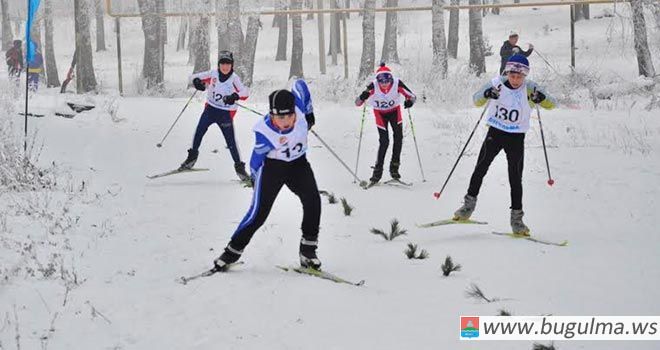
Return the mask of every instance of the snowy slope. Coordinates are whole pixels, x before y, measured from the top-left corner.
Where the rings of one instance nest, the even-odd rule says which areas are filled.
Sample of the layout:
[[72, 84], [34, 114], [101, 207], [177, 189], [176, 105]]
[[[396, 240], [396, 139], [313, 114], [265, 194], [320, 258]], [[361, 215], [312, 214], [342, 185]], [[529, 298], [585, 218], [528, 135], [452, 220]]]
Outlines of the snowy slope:
[[[431, 196], [443, 182], [481, 110], [467, 107], [468, 94], [446, 106], [432, 100], [416, 105], [412, 110], [427, 182], [421, 181], [410, 129], [406, 128], [401, 173], [415, 185], [409, 189], [381, 186], [365, 191], [353, 184], [350, 176], [312, 135], [309, 157], [320, 187], [348, 200], [355, 208], [352, 217], [345, 217], [339, 204], [329, 205], [324, 197], [319, 254], [326, 269], [350, 280], [366, 279], [366, 285], [358, 288], [279, 271], [273, 265], [296, 263], [301, 211], [297, 198], [283, 189], [266, 224], [256, 235], [243, 256], [246, 263], [230, 273], [179, 285], [175, 278], [200, 272], [217, 256], [249, 206], [251, 191], [238, 185], [220, 131], [211, 127], [204, 140], [198, 165], [212, 171], [149, 180], [144, 176], [176, 167], [184, 158], [203, 102], [196, 98], [161, 149], [155, 147], [188, 97], [181, 90], [190, 67], [185, 66], [185, 53], [168, 55], [181, 64], [168, 71], [168, 82], [177, 97], [117, 97], [113, 92], [112, 51], [100, 54], [106, 93], [86, 98], [98, 107], [71, 120], [52, 116], [29, 119], [45, 146], [40, 157], [43, 165], [55, 161], [69, 169], [76, 180], [87, 180], [90, 194], [103, 193], [103, 199], [90, 204], [80, 203], [81, 222], [71, 234], [73, 251], [68, 253], [81, 283], [67, 292], [61, 279], [15, 276], [0, 286], [0, 345], [15, 349], [17, 333], [23, 349], [34, 349], [47, 342], [47, 349], [398, 349], [403, 348], [530, 349], [530, 342], [463, 343], [457, 340], [459, 315], [493, 315], [503, 308], [517, 315], [658, 315], [657, 290], [660, 283], [658, 199], [660, 195], [660, 123], [656, 112], [642, 109], [648, 99], [626, 97], [602, 103], [597, 110], [587, 101], [579, 101], [577, 108], [542, 112], [549, 158], [556, 184], [551, 188], [546, 185], [545, 163], [536, 121], [527, 136], [524, 202], [528, 226], [542, 238], [571, 241], [568, 247], [551, 247], [490, 235], [492, 230], [508, 230], [509, 193], [504, 156], [497, 159], [486, 177], [474, 218], [489, 221], [489, 226], [452, 226], [420, 230], [414, 224], [450, 217], [464, 194], [486, 127], [480, 127], [440, 201]], [[352, 168], [355, 161], [360, 111], [352, 106], [354, 86], [326, 90], [344, 68], [334, 67], [328, 77], [316, 76], [315, 45], [306, 46], [306, 66], [314, 95], [317, 120], [316, 130]], [[260, 40], [251, 107], [264, 110], [267, 92], [285, 85], [288, 63], [271, 62], [276, 33], [267, 28]], [[602, 31], [613, 23], [590, 21], [584, 40], [594, 39], [587, 62], [604, 76], [620, 76], [634, 80], [634, 56], [606, 57]], [[423, 70], [413, 71], [419, 56], [411, 49], [426, 36], [431, 18], [405, 15], [401, 21], [409, 31], [399, 42], [410, 79], [420, 85]], [[559, 67], [567, 67], [567, 48], [564, 35], [545, 39], [542, 24], [529, 17], [514, 28], [546, 52]], [[377, 146], [377, 133], [369, 115], [365, 128], [359, 176], [367, 179]], [[656, 349], [657, 343], [558, 342], [557, 349]], [[257, 117], [241, 110], [235, 123], [242, 156], [247, 159], [254, 138], [249, 131]], [[500, 21], [485, 19], [494, 49], [520, 12], [507, 10]], [[388, 243], [368, 232], [371, 227], [386, 228], [397, 217], [409, 234]], [[429, 260], [409, 261], [402, 254], [407, 242], [417, 243], [431, 254]], [[469, 284], [477, 283], [487, 295], [505, 300], [488, 304], [464, 297]], [[143, 40], [137, 26], [125, 34], [132, 40], [126, 51], [137, 63]], [[358, 62], [360, 21], [351, 18], [351, 60]], [[464, 269], [448, 278], [441, 277], [440, 265], [448, 254]], [[46, 90], [38, 96], [45, 111], [54, 111], [63, 97]], [[543, 18], [566, 31], [561, 10], [542, 8]], [[316, 44], [311, 22], [307, 22], [310, 43]], [[491, 56], [488, 63], [491, 73], [499, 65]], [[117, 106], [114, 122], [108, 111], [113, 103]], [[542, 61], [532, 60], [533, 69], [543, 65]], [[461, 61], [452, 61], [452, 68], [459, 70]], [[12, 234], [25, 233], [17, 224]], [[459, 54], [466, 58], [466, 45]]]

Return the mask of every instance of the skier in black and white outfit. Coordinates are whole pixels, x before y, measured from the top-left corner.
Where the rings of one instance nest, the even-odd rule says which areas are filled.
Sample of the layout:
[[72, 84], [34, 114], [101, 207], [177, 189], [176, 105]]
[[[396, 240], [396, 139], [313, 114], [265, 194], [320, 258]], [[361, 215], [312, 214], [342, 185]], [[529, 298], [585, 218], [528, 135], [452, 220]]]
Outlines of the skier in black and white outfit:
[[230, 264], [238, 260], [254, 234], [264, 223], [281, 188], [285, 185], [300, 198], [303, 207], [302, 234], [299, 249], [300, 263], [302, 267], [320, 269], [321, 263], [316, 254], [321, 211], [321, 202], [314, 174], [306, 157], [308, 132], [315, 122], [311, 98], [306, 83], [302, 80], [296, 80], [291, 91], [277, 90], [269, 95], [270, 112], [254, 126], [256, 140], [250, 163], [254, 189], [252, 203], [247, 213], [232, 236], [222, 255], [214, 260], [215, 269], [224, 270]]
[[180, 165], [180, 170], [191, 169], [197, 160], [201, 143], [206, 132], [212, 124], [216, 124], [220, 127], [233, 160], [236, 174], [243, 181], [249, 181], [249, 176], [245, 170], [245, 163], [241, 161], [239, 150], [236, 142], [233, 124], [233, 120], [238, 106], [234, 104], [239, 100], [246, 100], [249, 95], [249, 89], [242, 84], [240, 77], [233, 70], [234, 59], [232, 53], [228, 51], [221, 51], [219, 55], [218, 68], [211, 70], [194, 74], [190, 78], [196, 89], [202, 91], [208, 90], [207, 95], [207, 102], [198, 123], [194, 136], [192, 146], [188, 151], [188, 155], [185, 161]]
[[487, 112], [489, 129], [478, 156], [477, 163], [471, 178], [467, 193], [464, 197], [464, 204], [454, 213], [454, 220], [460, 221], [469, 219], [476, 207], [477, 198], [483, 179], [487, 172], [490, 165], [499, 152], [503, 149], [506, 154], [508, 166], [508, 176], [511, 189], [510, 223], [514, 234], [519, 235], [529, 235], [530, 230], [522, 221], [524, 213], [522, 209], [522, 176], [524, 160], [524, 145], [525, 133], [529, 130], [531, 113], [534, 105], [537, 104], [546, 109], [553, 109], [557, 102], [538, 86], [535, 82], [526, 79], [530, 69], [528, 59], [522, 55], [514, 55], [507, 62], [504, 76], [498, 76], [483, 86], [473, 97], [476, 106], [482, 106], [492, 99]]

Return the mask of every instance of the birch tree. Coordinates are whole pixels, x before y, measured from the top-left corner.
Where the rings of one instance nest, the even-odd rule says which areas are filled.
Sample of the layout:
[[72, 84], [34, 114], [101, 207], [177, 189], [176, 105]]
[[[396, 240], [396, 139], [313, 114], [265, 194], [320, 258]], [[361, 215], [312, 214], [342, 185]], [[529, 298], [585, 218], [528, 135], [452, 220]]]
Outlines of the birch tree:
[[[469, 26], [470, 48], [470, 65], [477, 75], [478, 76], [485, 72], [485, 63], [483, 39], [482, 24], [482, 15], [480, 10], [471, 9], [469, 12]], [[479, 5], [481, 1], [479, 0], [469, 0], [469, 5]]]
[[374, 12], [376, 1], [374, 0], [364, 0], [364, 5], [362, 27], [363, 36], [362, 43], [362, 51], [360, 67], [358, 75], [358, 83], [360, 83], [371, 75], [375, 66], [375, 10]]

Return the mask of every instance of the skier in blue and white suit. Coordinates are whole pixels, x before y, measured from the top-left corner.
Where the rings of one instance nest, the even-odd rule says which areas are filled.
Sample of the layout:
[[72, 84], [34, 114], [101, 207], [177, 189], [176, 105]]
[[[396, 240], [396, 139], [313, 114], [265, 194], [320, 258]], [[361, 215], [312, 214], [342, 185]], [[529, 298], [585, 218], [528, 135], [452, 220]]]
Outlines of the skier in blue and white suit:
[[300, 266], [319, 269], [321, 265], [316, 253], [321, 211], [321, 202], [314, 174], [306, 157], [308, 132], [315, 122], [311, 97], [306, 83], [302, 80], [296, 80], [291, 90], [276, 90], [269, 95], [269, 113], [253, 127], [256, 139], [250, 162], [251, 174], [254, 184], [254, 191], [251, 205], [247, 213], [232, 236], [222, 255], [215, 260], [214, 264], [217, 269], [224, 269], [227, 265], [237, 261], [254, 234], [264, 223], [281, 188], [285, 185], [300, 198], [303, 207], [302, 234], [300, 245]]

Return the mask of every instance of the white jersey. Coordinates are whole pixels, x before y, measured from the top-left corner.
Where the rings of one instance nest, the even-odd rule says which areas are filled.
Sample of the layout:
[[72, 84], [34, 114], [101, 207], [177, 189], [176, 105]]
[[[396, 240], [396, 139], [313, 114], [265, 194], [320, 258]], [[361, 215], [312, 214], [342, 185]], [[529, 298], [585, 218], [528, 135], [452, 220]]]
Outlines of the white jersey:
[[304, 114], [298, 107], [295, 108], [296, 116], [296, 121], [292, 129], [285, 133], [274, 130], [268, 125], [270, 116], [267, 116], [256, 124], [253, 129], [257, 133], [262, 135], [275, 147], [267, 153], [266, 157], [272, 159], [288, 162], [295, 160], [305, 155], [308, 147], [307, 139], [308, 133], [308, 124]]
[[511, 89], [502, 83], [500, 77], [496, 77], [491, 82], [492, 86], [500, 89], [500, 94], [498, 99], [492, 101], [489, 106], [487, 114], [488, 116], [487, 124], [493, 127], [509, 133], [524, 133], [528, 131], [530, 126], [530, 118], [532, 110], [528, 101], [527, 90], [527, 84], [525, 81], [518, 89]]
[[228, 105], [223, 102], [223, 97], [236, 93], [243, 99], [247, 98], [249, 94], [248, 89], [242, 83], [238, 75], [234, 72], [228, 79], [220, 83], [218, 70], [213, 70], [199, 73], [191, 75], [191, 81], [196, 78], [201, 79], [207, 86], [206, 90], [207, 94], [207, 103], [216, 108], [226, 110], [235, 110], [238, 108], [236, 104]]
[[376, 80], [373, 81], [374, 91], [373, 95], [370, 98], [371, 104], [374, 110], [390, 110], [396, 107], [400, 104], [399, 79], [397, 78], [393, 78], [393, 82], [388, 92], [386, 93], [381, 90], [379, 84]]

